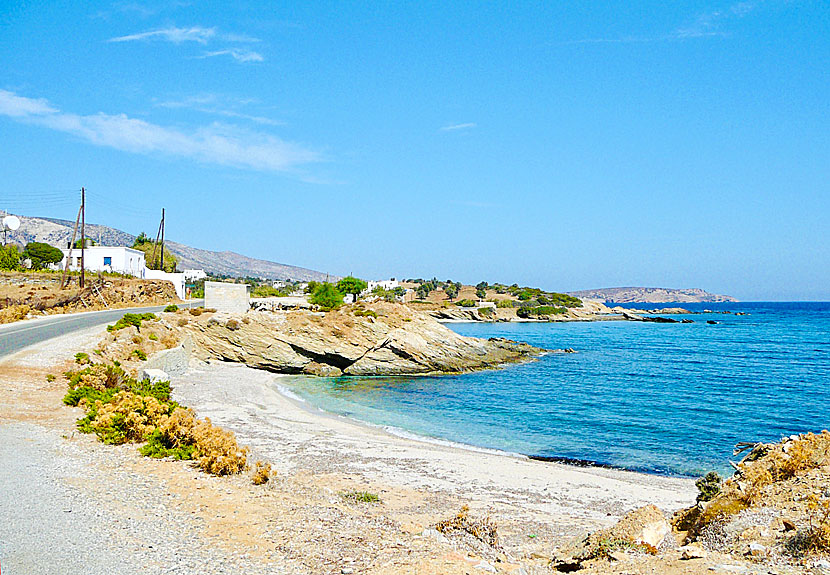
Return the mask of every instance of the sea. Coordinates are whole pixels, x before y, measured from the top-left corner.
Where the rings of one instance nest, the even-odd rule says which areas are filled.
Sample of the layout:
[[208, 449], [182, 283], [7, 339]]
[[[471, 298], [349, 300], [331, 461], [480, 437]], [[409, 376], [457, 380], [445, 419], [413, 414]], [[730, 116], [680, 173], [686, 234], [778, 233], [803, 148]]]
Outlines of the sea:
[[698, 476], [712, 470], [728, 474], [735, 444], [739, 442], [772, 442], [785, 436], [830, 428], [830, 302], [745, 302], [735, 303], [637, 304], [626, 307], [681, 307], [697, 313], [690, 315], [662, 315], [676, 319], [691, 319], [694, 323], [647, 323], [624, 321], [552, 323], [467, 323], [447, 324], [461, 335], [484, 338], [503, 337], [550, 349], [573, 348], [574, 354], [550, 353], [535, 361], [470, 374], [417, 377], [321, 378], [295, 377], [279, 379], [279, 384], [314, 408], [355, 419], [402, 435], [527, 455], [539, 459], [619, 468], [662, 475]]

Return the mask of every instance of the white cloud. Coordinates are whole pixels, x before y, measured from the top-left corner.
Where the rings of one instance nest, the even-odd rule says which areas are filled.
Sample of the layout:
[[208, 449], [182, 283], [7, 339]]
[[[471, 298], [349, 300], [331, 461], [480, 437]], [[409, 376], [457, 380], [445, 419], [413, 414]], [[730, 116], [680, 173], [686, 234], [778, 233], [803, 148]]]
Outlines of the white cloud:
[[245, 120], [264, 125], [275, 126], [285, 125], [285, 123], [268, 117], [240, 112], [239, 109], [258, 103], [252, 99], [231, 98], [212, 94], [202, 94], [178, 100], [158, 102], [156, 106], [169, 109], [189, 109], [203, 113]]
[[181, 28], [173, 27], [155, 30], [129, 35], [112, 38], [108, 42], [124, 42], [148, 40], [162, 40], [178, 44], [191, 41], [206, 45], [208, 41], [216, 35], [216, 29], [196, 26], [188, 28]]
[[470, 122], [471, 123], [463, 123], [448, 125], [440, 128], [441, 131], [453, 131], [469, 129], [476, 128], [478, 124]]
[[286, 141], [267, 133], [241, 129], [216, 123], [188, 131], [155, 124], [121, 114], [113, 115], [101, 113], [90, 115], [81, 115], [62, 112], [49, 105], [46, 100], [25, 98], [8, 91], [0, 90], [0, 114], [76, 136], [93, 144], [133, 153], [158, 154], [194, 159], [201, 162], [267, 171], [288, 171], [305, 164], [322, 161], [319, 154], [300, 145]]
[[219, 56], [228, 55], [239, 62], [260, 62], [264, 61], [264, 57], [259, 53], [247, 50], [231, 49], [224, 50], [214, 51], [205, 53], [202, 57], [207, 58]]

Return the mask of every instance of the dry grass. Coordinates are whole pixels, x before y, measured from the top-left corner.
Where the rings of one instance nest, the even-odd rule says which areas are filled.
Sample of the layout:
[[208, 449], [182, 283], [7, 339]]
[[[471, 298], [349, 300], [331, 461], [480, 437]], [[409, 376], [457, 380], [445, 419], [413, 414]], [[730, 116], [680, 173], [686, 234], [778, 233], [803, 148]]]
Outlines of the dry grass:
[[482, 518], [476, 519], [469, 517], [469, 507], [465, 504], [458, 513], [453, 517], [439, 522], [434, 525], [434, 528], [441, 533], [448, 534], [459, 531], [468, 533], [477, 539], [495, 548], [500, 548], [497, 530], [497, 526], [493, 520], [488, 516]]
[[27, 305], [12, 305], [7, 307], [0, 309], [0, 324], [16, 322], [25, 319], [31, 308]]
[[262, 485], [266, 483], [270, 480], [271, 476], [271, 465], [267, 463], [261, 461], [257, 461], [254, 473], [252, 477], [252, 481], [254, 485]]

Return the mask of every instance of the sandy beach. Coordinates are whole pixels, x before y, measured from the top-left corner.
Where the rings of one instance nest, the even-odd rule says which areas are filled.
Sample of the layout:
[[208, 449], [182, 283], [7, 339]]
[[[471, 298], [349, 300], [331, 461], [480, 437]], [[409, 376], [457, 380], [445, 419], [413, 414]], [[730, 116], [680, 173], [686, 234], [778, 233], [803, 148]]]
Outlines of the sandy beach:
[[[396, 573], [549, 572], [548, 563], [556, 546], [576, 535], [609, 525], [631, 509], [653, 502], [668, 512], [693, 502], [696, 491], [691, 480], [533, 461], [523, 457], [410, 439], [318, 411], [279, 392], [276, 375], [228, 363], [195, 363], [187, 375], [173, 378], [174, 398], [234, 433], [252, 449], [251, 461], [269, 461], [277, 475], [266, 486], [254, 486], [247, 475], [221, 479], [203, 474], [184, 462], [142, 458], [133, 445], [110, 447], [73, 430], [80, 410], [61, 405], [65, 381], [46, 382], [46, 374], [67, 370], [74, 351], [92, 349], [103, 331], [89, 330], [26, 349], [0, 363], [0, 429], [7, 447], [0, 451], [0, 467], [17, 470], [15, 482], [18, 500], [70, 497], [82, 529], [67, 533], [52, 517], [60, 512], [48, 505], [0, 506], [0, 561], [5, 573], [59, 573], [62, 554], [73, 557], [79, 572], [105, 572], [106, 556], [119, 555], [123, 573], [139, 572], [142, 564], [168, 565], [170, 572], [245, 573]], [[468, 504], [474, 516], [490, 516], [498, 525], [502, 549], [487, 548], [472, 537], [447, 539], [429, 527]], [[340, 495], [353, 489], [378, 494], [381, 503], [356, 503]], [[26, 508], [29, 531], [17, 531]], [[70, 551], [81, 544], [90, 550], [79, 557]]]

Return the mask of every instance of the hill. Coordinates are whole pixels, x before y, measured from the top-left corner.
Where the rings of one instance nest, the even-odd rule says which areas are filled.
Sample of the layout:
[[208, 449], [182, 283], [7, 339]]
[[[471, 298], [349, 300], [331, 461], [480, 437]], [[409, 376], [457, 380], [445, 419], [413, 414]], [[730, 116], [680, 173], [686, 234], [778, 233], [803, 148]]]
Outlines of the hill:
[[[240, 277], [249, 276], [270, 279], [309, 281], [326, 280], [327, 274], [313, 270], [250, 257], [228, 251], [218, 252], [196, 248], [177, 242], [168, 241], [164, 244], [178, 259], [180, 269], [203, 269], [214, 275], [221, 274]], [[57, 219], [20, 216], [21, 225], [18, 231], [8, 233], [8, 241], [23, 244], [33, 241], [44, 242], [58, 247], [66, 246], [71, 240], [74, 222]], [[111, 227], [95, 224], [86, 224], [86, 236], [96, 241], [99, 245], [110, 246], [132, 246], [136, 236]], [[331, 279], [340, 279], [334, 276], [327, 276]]]
[[607, 288], [569, 292], [569, 295], [581, 298], [598, 299], [610, 303], [683, 303], [706, 302], [734, 302], [739, 300], [731, 296], [726, 295], [712, 294], [698, 288], [679, 289], [646, 287], [618, 287], [616, 288]]

